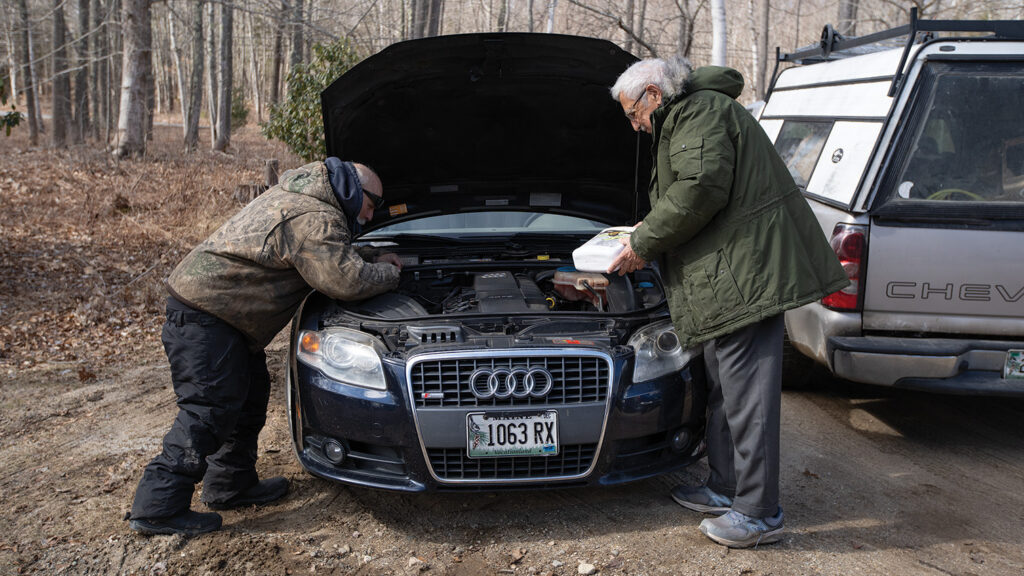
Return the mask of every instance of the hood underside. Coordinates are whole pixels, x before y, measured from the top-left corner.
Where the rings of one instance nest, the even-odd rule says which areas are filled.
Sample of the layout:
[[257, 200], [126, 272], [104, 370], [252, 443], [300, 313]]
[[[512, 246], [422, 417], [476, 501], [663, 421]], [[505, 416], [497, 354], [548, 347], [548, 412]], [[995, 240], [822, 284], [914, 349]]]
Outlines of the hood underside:
[[637, 182], [637, 175], [649, 174], [648, 140], [640, 142], [607, 90], [636, 58], [608, 41], [590, 38], [544, 34], [473, 34], [427, 38], [395, 44], [359, 63], [321, 93], [328, 155], [364, 163], [376, 169], [384, 183], [385, 206], [365, 230], [410, 217], [475, 210], [524, 210], [569, 214], [615, 224], [632, 224], [647, 211], [646, 177]]

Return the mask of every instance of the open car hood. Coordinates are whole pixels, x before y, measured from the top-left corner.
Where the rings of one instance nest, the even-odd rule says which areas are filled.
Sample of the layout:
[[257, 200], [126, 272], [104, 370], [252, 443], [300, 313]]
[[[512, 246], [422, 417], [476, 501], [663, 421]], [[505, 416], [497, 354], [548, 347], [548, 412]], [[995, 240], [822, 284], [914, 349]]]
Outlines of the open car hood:
[[509, 33], [443, 36], [396, 43], [359, 63], [320, 93], [328, 155], [367, 164], [377, 171], [384, 183], [385, 208], [379, 209], [364, 231], [410, 218], [463, 211], [492, 210], [525, 210], [573, 215], [617, 225], [631, 225], [648, 210], [647, 176], [650, 172], [649, 138], [638, 139], [607, 89], [636, 58], [609, 41], [575, 36]]

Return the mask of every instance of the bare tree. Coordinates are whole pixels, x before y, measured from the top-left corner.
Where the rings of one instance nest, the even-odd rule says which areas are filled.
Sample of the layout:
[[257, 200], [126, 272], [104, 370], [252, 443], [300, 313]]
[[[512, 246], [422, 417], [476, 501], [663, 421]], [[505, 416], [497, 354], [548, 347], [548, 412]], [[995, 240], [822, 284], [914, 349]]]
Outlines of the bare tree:
[[858, 14], [859, 0], [839, 0], [838, 11], [838, 23], [836, 29], [837, 32], [845, 36], [852, 36], [856, 35], [856, 27]]
[[289, 70], [292, 70], [304, 60], [303, 49], [303, 0], [292, 0], [292, 5], [291, 44], [291, 53]]
[[677, 50], [680, 55], [689, 58], [691, 53], [694, 42], [694, 37], [695, 23], [701, 11], [706, 4], [706, 0], [700, 0], [694, 8], [690, 8], [690, 0], [674, 0], [679, 14], [679, 31], [677, 37]]
[[151, 74], [151, 16], [149, 0], [123, 0], [123, 26], [124, 48], [120, 109], [117, 133], [117, 142], [114, 154], [120, 158], [143, 155], [145, 151], [147, 115], [146, 107], [147, 93], [146, 83]]
[[[270, 87], [270, 96], [269, 101], [271, 105], [276, 104], [280, 101], [280, 95], [281, 75], [283, 64], [283, 35], [281, 26], [274, 26], [272, 57]], [[287, 14], [287, 3], [282, 3], [282, 13]]]
[[92, 56], [89, 47], [90, 19], [90, 0], [78, 0], [78, 29], [79, 37], [76, 42], [77, 70], [75, 80], [74, 138], [77, 142], [83, 140], [90, 134], [89, 95], [90, 91], [89, 82], [89, 62]]
[[53, 0], [53, 40], [52, 63], [53, 72], [51, 113], [52, 117], [51, 145], [56, 148], [67, 146], [68, 128], [71, 122], [71, 89], [68, 68], [68, 59], [66, 43], [66, 25], [64, 15], [63, 0]]
[[220, 56], [220, 66], [218, 67], [220, 87], [218, 105], [218, 123], [217, 136], [213, 146], [214, 151], [225, 152], [230, 145], [231, 111], [233, 80], [233, 8], [230, 3], [224, 3], [221, 7]]
[[38, 144], [38, 137], [40, 131], [37, 114], [38, 103], [33, 60], [31, 46], [30, 22], [26, 0], [17, 0], [21, 26], [22, 55], [21, 59], [23, 72], [22, 78], [23, 90], [26, 96], [26, 113], [29, 126], [30, 143], [33, 147]]
[[548, 13], [546, 29], [546, 33], [552, 33], [554, 30], [555, 18], [555, 14], [557, 6], [557, 0], [548, 0]]
[[248, 40], [247, 44], [249, 57], [249, 62], [251, 69], [251, 88], [252, 95], [255, 101], [255, 108], [257, 116], [257, 122], [262, 122], [262, 91], [261, 72], [259, 60], [257, 56], [257, 43], [254, 33], [253, 16], [250, 12], [244, 19], [245, 25], [245, 35]]
[[217, 51], [216, 36], [217, 25], [215, 15], [216, 6], [213, 1], [206, 4], [207, 11], [208, 33], [206, 41], [207, 63], [207, 107], [210, 126], [211, 148], [215, 148], [218, 137], [217, 131], [219, 127], [218, 118], [219, 109], [217, 105], [218, 87], [218, 80], [216, 56]]
[[202, 93], [205, 56], [204, 51], [203, 20], [203, 8], [204, 0], [195, 0], [192, 24], [192, 65], [189, 86], [188, 104], [185, 125], [184, 140], [186, 151], [194, 151], [198, 145], [198, 137], [199, 119], [202, 103]]
[[713, 35], [712, 44], [712, 51], [711, 64], [719, 66], [725, 66], [727, 61], [726, 57], [727, 49], [727, 34], [726, 11], [725, 0], [710, 0], [712, 21], [712, 31]]

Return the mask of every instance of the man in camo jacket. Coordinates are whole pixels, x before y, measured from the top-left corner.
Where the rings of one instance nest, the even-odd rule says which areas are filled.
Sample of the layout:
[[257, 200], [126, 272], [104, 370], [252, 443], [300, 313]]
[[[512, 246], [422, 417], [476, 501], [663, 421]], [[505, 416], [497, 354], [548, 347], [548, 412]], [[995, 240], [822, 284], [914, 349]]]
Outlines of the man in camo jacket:
[[270, 384], [264, 348], [288, 322], [312, 288], [339, 300], [361, 300], [396, 288], [401, 266], [397, 255], [350, 245], [351, 238], [382, 204], [382, 185], [376, 174], [366, 166], [330, 158], [284, 173], [281, 182], [250, 203], [186, 256], [168, 278], [167, 320], [162, 330], [162, 341], [169, 360], [179, 413], [163, 441], [163, 451], [146, 466], [129, 515], [131, 529], [144, 534], [197, 534], [221, 528], [220, 514], [192, 512], [190, 505], [196, 482], [203, 481], [202, 501], [214, 511], [268, 503], [285, 496], [289, 483], [282, 476], [259, 481], [255, 468], [258, 436], [265, 422]]

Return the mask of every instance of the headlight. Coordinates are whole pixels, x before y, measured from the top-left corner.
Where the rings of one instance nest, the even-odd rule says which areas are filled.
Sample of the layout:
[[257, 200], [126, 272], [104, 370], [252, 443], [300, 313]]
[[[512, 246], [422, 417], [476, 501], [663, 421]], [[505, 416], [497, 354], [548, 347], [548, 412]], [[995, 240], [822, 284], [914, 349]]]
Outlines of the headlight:
[[381, 362], [381, 355], [387, 351], [378, 340], [364, 333], [344, 328], [328, 328], [320, 331], [303, 330], [299, 332], [297, 358], [301, 362], [322, 372], [325, 376], [343, 383], [378, 390], [386, 390], [386, 385]]
[[635, 363], [633, 377], [634, 382], [649, 380], [674, 372], [679, 372], [690, 361], [701, 353], [701, 347], [695, 347], [688, 350], [682, 349], [678, 338], [670, 321], [663, 321], [642, 328], [633, 334], [627, 344], [635, 349]]

